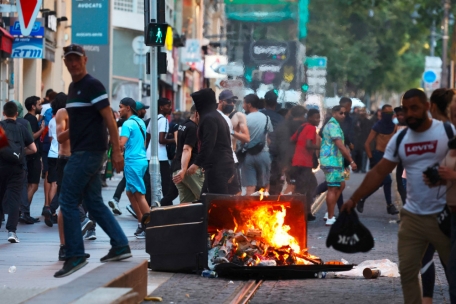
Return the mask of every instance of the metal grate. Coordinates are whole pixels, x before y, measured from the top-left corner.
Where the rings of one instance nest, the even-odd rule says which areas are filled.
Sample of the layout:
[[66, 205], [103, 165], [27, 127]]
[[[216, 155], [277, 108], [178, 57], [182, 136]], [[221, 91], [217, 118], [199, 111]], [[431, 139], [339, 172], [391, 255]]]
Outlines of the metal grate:
[[[133, 12], [133, 1], [138, 1], [136, 0], [114, 0], [114, 9], [116, 10], [128, 12]], [[138, 2], [140, 2], [139, 0]]]

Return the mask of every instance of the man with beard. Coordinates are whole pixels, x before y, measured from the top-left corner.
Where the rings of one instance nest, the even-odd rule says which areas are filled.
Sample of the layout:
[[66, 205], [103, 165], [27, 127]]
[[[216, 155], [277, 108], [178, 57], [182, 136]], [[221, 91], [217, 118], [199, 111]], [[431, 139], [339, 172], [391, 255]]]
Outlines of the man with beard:
[[215, 93], [212, 89], [208, 88], [196, 92], [191, 95], [194, 101], [196, 109], [200, 118], [197, 134], [198, 136], [198, 144], [199, 150], [194, 162], [187, 171], [187, 174], [192, 175], [196, 173], [199, 168], [203, 168], [205, 172], [205, 183], [203, 186], [202, 193], [206, 193], [229, 194], [228, 181], [234, 177], [234, 164], [230, 138], [230, 133], [229, 128], [225, 120], [217, 110]]
[[[371, 170], [382, 159], [387, 145], [390, 140], [396, 132], [396, 126], [393, 122], [393, 108], [389, 105], [384, 105], [382, 108], [382, 117], [373, 127], [364, 145], [367, 156], [370, 161]], [[399, 213], [392, 201], [391, 192], [392, 180], [390, 175], [387, 175], [382, 184], [387, 207], [388, 214], [394, 215]], [[357, 206], [358, 212], [362, 213], [365, 202], [370, 195], [361, 200]], [[373, 140], [375, 140], [375, 150], [371, 152], [370, 145]]]
[[[371, 170], [367, 174], [362, 183], [349, 200], [343, 205], [342, 210], [352, 212], [360, 200], [377, 189], [401, 160], [407, 174], [407, 202], [401, 212], [401, 225], [399, 226], [398, 239], [399, 270], [401, 274], [401, 281], [405, 304], [422, 302], [422, 295], [418, 276], [421, 266], [421, 260], [430, 242], [438, 252], [443, 264], [447, 267], [450, 256], [450, 240], [441, 230], [436, 219], [438, 214], [443, 210], [446, 202], [444, 194], [446, 190], [444, 186], [429, 188], [423, 179], [423, 171], [444, 159], [447, 151], [448, 136], [443, 123], [433, 119], [428, 116], [430, 105], [424, 92], [418, 89], [411, 89], [405, 93], [402, 99], [402, 106], [407, 124], [409, 128], [394, 135], [388, 144], [384, 155], [380, 162]], [[403, 137], [397, 147], [399, 134]]]
[[[219, 101], [217, 109], [222, 116], [226, 121], [229, 127], [232, 138], [239, 140], [243, 143], [247, 143], [251, 140], [247, 128], [246, 134], [240, 132], [236, 132], [234, 129], [233, 124], [228, 115], [233, 112], [234, 108], [237, 98], [237, 96], [234, 96], [232, 90], [223, 90], [219, 96]], [[230, 194], [240, 194], [241, 190], [240, 185], [239, 162], [233, 148], [233, 141], [231, 141], [231, 146], [233, 150], [233, 157], [235, 164], [236, 169], [234, 178], [230, 181], [229, 186], [230, 190]]]

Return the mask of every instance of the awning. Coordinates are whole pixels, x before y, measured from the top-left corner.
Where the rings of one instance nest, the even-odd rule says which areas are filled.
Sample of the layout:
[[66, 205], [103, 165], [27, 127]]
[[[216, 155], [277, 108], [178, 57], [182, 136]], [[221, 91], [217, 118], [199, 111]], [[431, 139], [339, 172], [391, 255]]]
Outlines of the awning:
[[5, 29], [0, 27], [0, 32], [1, 40], [0, 47], [0, 51], [10, 54], [12, 53], [12, 46], [14, 38], [13, 36], [9, 34], [9, 32]]

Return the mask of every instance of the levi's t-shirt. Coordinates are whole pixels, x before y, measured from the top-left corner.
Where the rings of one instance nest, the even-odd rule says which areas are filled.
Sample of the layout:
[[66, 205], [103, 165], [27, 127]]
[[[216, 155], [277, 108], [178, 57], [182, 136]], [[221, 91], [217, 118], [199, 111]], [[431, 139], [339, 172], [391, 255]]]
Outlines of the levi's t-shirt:
[[446, 202], [445, 194], [446, 190], [446, 186], [434, 187], [431, 188], [424, 183], [423, 177], [423, 173], [427, 168], [439, 163], [444, 159], [448, 150], [448, 137], [442, 122], [433, 119], [431, 127], [424, 132], [415, 132], [409, 128], [400, 145], [398, 150], [398, 154], [395, 158], [396, 145], [397, 137], [401, 132], [396, 133], [389, 142], [385, 151], [384, 158], [393, 162], [397, 162], [402, 161], [403, 166], [407, 173], [407, 196], [404, 208], [408, 211], [415, 214], [424, 215], [433, 214], [441, 212]]

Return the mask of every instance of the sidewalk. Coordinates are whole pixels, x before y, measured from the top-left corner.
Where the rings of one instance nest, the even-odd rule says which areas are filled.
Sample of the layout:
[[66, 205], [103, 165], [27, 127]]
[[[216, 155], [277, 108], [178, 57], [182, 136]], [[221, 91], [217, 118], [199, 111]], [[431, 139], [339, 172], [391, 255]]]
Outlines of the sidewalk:
[[[107, 236], [98, 226], [96, 230], [97, 239], [93, 241], [84, 241], [86, 252], [91, 255], [88, 265], [70, 276], [58, 279], [53, 277], [54, 273], [62, 267], [63, 262], [58, 262], [59, 241], [57, 224], [51, 228], [44, 225], [44, 219], [40, 216], [41, 222], [31, 225], [19, 224], [17, 234], [21, 243], [12, 244], [7, 241], [7, 233], [4, 222], [0, 231], [0, 294], [15, 290], [14, 294], [39, 292], [44, 289], [52, 288], [67, 283], [101, 265], [99, 259], [106, 254], [111, 247]], [[127, 236], [129, 240], [133, 256], [137, 258], [150, 259], [145, 250], [145, 239], [139, 240], [133, 235], [137, 227], [137, 220], [131, 216], [125, 208], [128, 203], [128, 199], [124, 193], [119, 204], [123, 215], [116, 217]], [[31, 215], [36, 217], [40, 215], [44, 203], [43, 180], [41, 180], [40, 186], [34, 197], [31, 207]], [[149, 271], [148, 288], [149, 292], [171, 276], [171, 274]], [[110, 182], [108, 179], [108, 187], [103, 189], [103, 197], [106, 203], [111, 198], [122, 175], [117, 175]], [[0, 295], [0, 303], [15, 303]], [[9, 267], [16, 266], [16, 272], [9, 274]]]

